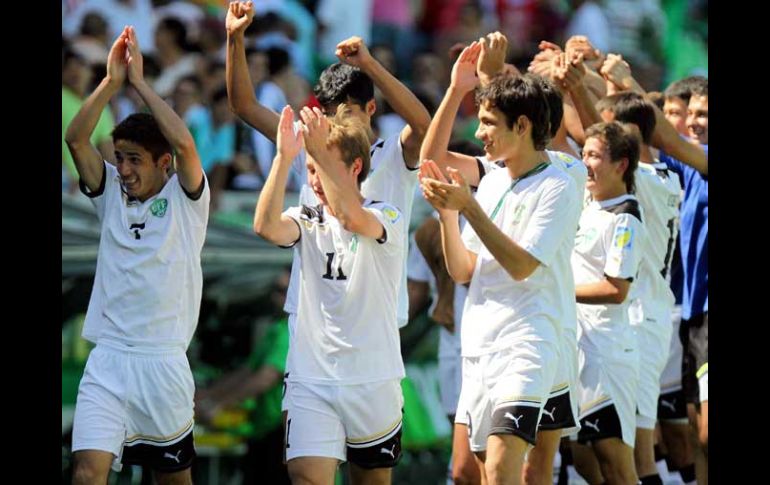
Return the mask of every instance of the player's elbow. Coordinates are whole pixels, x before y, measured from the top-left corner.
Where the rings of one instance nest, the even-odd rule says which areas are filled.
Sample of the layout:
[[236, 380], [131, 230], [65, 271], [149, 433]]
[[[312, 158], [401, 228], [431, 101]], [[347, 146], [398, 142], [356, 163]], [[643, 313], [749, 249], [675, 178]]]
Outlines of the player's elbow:
[[364, 222], [361, 217], [359, 217], [352, 211], [342, 208], [334, 213], [343, 229], [349, 232], [357, 233], [361, 233], [364, 227]]
[[264, 239], [270, 242], [273, 242], [274, 230], [272, 226], [266, 218], [257, 216], [259, 217], [255, 217], [253, 224], [253, 230], [255, 234]]
[[530, 277], [535, 271], [539, 265], [539, 262], [533, 258], [529, 258], [527, 261], [514, 267], [509, 269], [508, 271], [511, 276], [515, 281], [519, 282], [524, 280]]
[[472, 277], [473, 272], [473, 268], [457, 268], [447, 267], [447, 271], [452, 280], [457, 284], [465, 284], [469, 283]]
[[625, 286], [621, 287], [614, 287], [614, 291], [608, 295], [609, 303], [616, 304], [622, 304], [626, 300], [628, 293], [628, 287]]
[[67, 129], [65, 135], [64, 140], [67, 145], [71, 150], [75, 150], [79, 148], [90, 143], [89, 137], [89, 133], [83, 133], [81, 129], [80, 131], [74, 124], [70, 124]]

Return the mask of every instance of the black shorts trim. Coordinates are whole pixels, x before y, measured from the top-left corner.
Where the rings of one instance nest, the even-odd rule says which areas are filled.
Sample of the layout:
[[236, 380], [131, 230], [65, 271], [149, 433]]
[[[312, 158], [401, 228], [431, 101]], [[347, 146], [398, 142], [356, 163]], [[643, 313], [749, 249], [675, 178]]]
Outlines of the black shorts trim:
[[500, 406], [492, 412], [491, 427], [488, 435], [503, 434], [512, 434], [518, 436], [533, 445], [536, 443], [536, 432], [539, 413], [539, 407], [534, 406], [516, 405]]
[[549, 398], [543, 409], [538, 426], [538, 430], [544, 431], [571, 428], [576, 426], [572, 410], [569, 389], [561, 394]]
[[578, 441], [582, 444], [609, 438], [618, 438], [622, 440], [622, 429], [614, 403], [600, 409], [581, 418], [580, 419], [581, 428], [578, 434]]
[[402, 425], [399, 423], [397, 430], [391, 437], [386, 440], [376, 444], [365, 447], [355, 447], [347, 446], [347, 460], [352, 463], [358, 466], [366, 469], [387, 468], [392, 468], [396, 466], [400, 460], [402, 454], [401, 447]]
[[686, 400], [685, 395], [682, 389], [659, 395], [657, 410], [657, 418], [662, 421], [676, 421], [687, 418]]
[[169, 445], [154, 445], [143, 443], [128, 446], [124, 446], [121, 461], [124, 465], [139, 465], [146, 466], [160, 472], [167, 473], [171, 473], [181, 471], [191, 467], [197, 455], [195, 449], [192, 428], [187, 435], [181, 440]]

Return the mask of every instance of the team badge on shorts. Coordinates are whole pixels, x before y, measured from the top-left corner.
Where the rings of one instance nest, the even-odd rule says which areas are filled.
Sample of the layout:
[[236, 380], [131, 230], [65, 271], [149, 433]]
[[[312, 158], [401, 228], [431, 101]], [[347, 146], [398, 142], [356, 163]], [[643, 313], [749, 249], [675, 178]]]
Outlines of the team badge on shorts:
[[154, 201], [150, 208], [152, 215], [159, 217], [163, 217], [165, 214], [167, 209], [168, 203], [167, 199], [162, 198]]

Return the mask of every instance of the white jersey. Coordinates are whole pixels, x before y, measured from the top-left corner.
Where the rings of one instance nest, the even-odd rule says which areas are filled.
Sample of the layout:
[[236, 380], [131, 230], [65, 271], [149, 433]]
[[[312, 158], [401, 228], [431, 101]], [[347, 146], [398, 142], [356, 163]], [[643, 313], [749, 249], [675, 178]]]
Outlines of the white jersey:
[[[604, 201], [593, 201], [583, 210], [572, 256], [572, 265], [576, 286], [600, 282], [607, 276], [633, 281], [637, 277], [644, 246], [645, 234], [637, 199], [633, 195], [628, 194]], [[628, 312], [630, 297], [620, 304], [577, 304], [579, 327], [579, 346], [591, 352], [609, 357], [620, 356], [636, 348], [636, 338], [629, 323]]]
[[293, 334], [287, 366], [291, 371], [288, 379], [293, 382], [314, 382], [320, 384], [359, 384], [404, 377], [396, 315], [398, 292], [406, 250], [404, 236], [407, 229], [405, 218], [393, 205], [366, 200], [364, 207], [376, 216], [385, 229], [385, 237], [379, 241], [344, 230], [338, 220], [328, 214], [323, 206], [303, 206], [290, 208], [283, 213], [295, 220], [300, 228], [300, 237], [296, 244], [301, 256], [300, 285], [296, 327]]
[[204, 180], [203, 193], [195, 200], [191, 199], [180, 185], [176, 174], [172, 175], [159, 193], [145, 201], [130, 200], [122, 188], [120, 176], [114, 166], [105, 162], [103, 186], [95, 192], [84, 192], [94, 204], [101, 226], [100, 241], [94, 285], [83, 329], [83, 337], [95, 343], [107, 339], [131, 346], [146, 348], [187, 348], [197, 327], [202, 291], [202, 273], [200, 257], [206, 234], [210, 196], [208, 182]]
[[573, 180], [560, 170], [548, 164], [541, 172], [513, 181], [508, 170], [493, 170], [481, 180], [476, 197], [483, 210], [504, 233], [541, 263], [533, 274], [521, 281], [516, 281], [511, 277], [486, 248], [469, 223], [461, 235], [467, 249], [478, 254], [463, 314], [462, 345], [462, 357], [474, 357], [503, 350], [516, 338], [547, 339], [556, 342], [565, 318], [564, 293], [574, 294], [574, 289], [565, 280], [570, 271], [569, 260], [578, 218], [578, 204]]
[[[363, 196], [374, 201], [386, 202], [398, 208], [405, 218], [404, 247], [408, 247], [408, 231], [415, 191], [418, 180], [418, 170], [407, 168], [399, 134], [384, 140], [378, 139], [371, 147], [370, 173], [361, 186], [361, 192]], [[307, 183], [306, 156], [303, 150], [293, 163], [292, 169], [302, 182], [299, 203], [312, 206], [320, 204]], [[296, 313], [297, 309], [299, 260], [300, 254], [295, 250], [290, 282], [284, 307], [286, 313]], [[398, 327], [404, 327], [408, 320], [408, 298], [406, 280], [406, 257], [400, 264], [402, 271], [398, 304]]]
[[562, 170], [571, 176], [574, 181], [579, 200], [583, 199], [587, 177], [587, 169], [584, 163], [580, 160], [567, 153], [559, 151], [546, 150], [546, 153], [553, 166]]
[[646, 234], [642, 261], [639, 276], [633, 297], [641, 298], [646, 302], [655, 302], [664, 303], [671, 308], [674, 304], [674, 295], [665, 279], [669, 272], [678, 230], [679, 203], [681, 191], [681, 185], [677, 175], [661, 163], [650, 164], [640, 163], [635, 173], [636, 196], [641, 206]]

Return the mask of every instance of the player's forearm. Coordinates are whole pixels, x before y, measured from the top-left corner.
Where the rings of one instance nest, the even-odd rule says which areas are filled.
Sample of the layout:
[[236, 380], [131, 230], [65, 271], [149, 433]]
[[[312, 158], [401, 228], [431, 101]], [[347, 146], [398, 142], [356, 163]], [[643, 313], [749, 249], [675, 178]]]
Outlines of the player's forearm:
[[[359, 189], [348, 183], [348, 178], [342, 164], [330, 160], [326, 163], [317, 163], [317, 169], [326, 199], [332, 211], [344, 229], [353, 232], [360, 234], [365, 224], [366, 211], [362, 208]], [[321, 157], [328, 157], [328, 155], [315, 154], [312, 156], [318, 161], [317, 155]]]
[[420, 150], [420, 160], [430, 159], [441, 165], [448, 156], [448, 147], [452, 132], [452, 128], [456, 118], [457, 112], [466, 93], [461, 92], [451, 86], [447, 90], [443, 99], [433, 118], [430, 122]]
[[283, 161], [279, 152], [275, 157], [268, 177], [260, 193], [255, 212], [253, 227], [255, 233], [267, 240], [272, 242], [276, 242], [276, 238], [282, 224], [281, 216], [283, 209], [285, 197], [285, 189], [290, 169], [291, 161]]
[[583, 128], [585, 129], [594, 124], [602, 121], [600, 116], [595, 107], [594, 102], [584, 84], [580, 83], [569, 91], [569, 95], [572, 101]]
[[606, 84], [604, 78], [599, 74], [587, 66], [586, 67], [586, 74], [583, 81], [587, 89], [591, 91], [597, 98], [601, 99], [607, 95], [606, 88]]
[[105, 77], [90, 96], [86, 99], [77, 113], [68, 126], [65, 136], [66, 143], [71, 147], [76, 147], [79, 145], [90, 145], [90, 138], [100, 118], [101, 114], [107, 105], [109, 101], [119, 90], [121, 86], [113, 81], [109, 77]]
[[167, 103], [144, 81], [133, 83], [134, 87], [137, 91], [150, 110], [157, 123], [159, 128], [163, 135], [180, 157], [181, 159], [186, 160], [197, 159], [194, 140], [185, 123]]
[[576, 285], [576, 302], [586, 304], [619, 304], [623, 302], [627, 296], [627, 292], [609, 282], [605, 279], [599, 282], [582, 285]]
[[385, 99], [398, 115], [402, 117], [411, 128], [415, 136], [422, 139], [431, 121], [428, 111], [412, 92], [373, 58], [372, 61], [363, 66], [362, 70], [370, 77], [375, 85], [382, 93]]
[[440, 218], [441, 236], [443, 252], [446, 265], [446, 269], [453, 281], [461, 284], [469, 282], [472, 278], [475, 262], [471, 257], [467, 248], [462, 240], [459, 227], [459, 214], [455, 211], [441, 212]]
[[667, 154], [694, 168], [704, 175], [708, 175], [708, 159], [704, 150], [698, 145], [689, 142], [683, 139], [667, 119], [661, 110], [653, 104], [656, 120], [655, 129], [651, 141], [652, 146], [661, 150]]
[[499, 229], [483, 211], [476, 199], [462, 212], [484, 245], [514, 280], [520, 281], [530, 276], [540, 263], [525, 250]]
[[563, 117], [563, 122], [570, 137], [580, 145], [584, 145], [586, 140], [585, 133], [579, 113], [578, 113], [570, 96], [564, 96], [563, 109], [564, 114]]
[[245, 50], [243, 33], [228, 35], [227, 40], [226, 71], [226, 85], [228, 96], [228, 103], [231, 110], [245, 122], [275, 143], [276, 139], [279, 115], [260, 104], [257, 100], [249, 73]]

